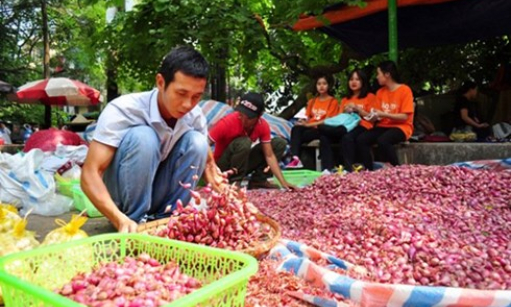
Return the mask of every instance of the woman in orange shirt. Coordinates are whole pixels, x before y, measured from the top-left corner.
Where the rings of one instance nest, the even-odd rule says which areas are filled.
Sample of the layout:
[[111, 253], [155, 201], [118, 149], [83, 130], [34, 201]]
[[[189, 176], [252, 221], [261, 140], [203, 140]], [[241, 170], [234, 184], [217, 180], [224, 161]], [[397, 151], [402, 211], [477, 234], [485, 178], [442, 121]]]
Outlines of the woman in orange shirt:
[[369, 113], [376, 103], [376, 98], [374, 94], [369, 92], [369, 79], [364, 70], [355, 70], [350, 74], [348, 96], [344, 98], [341, 102], [340, 110], [344, 112], [357, 112], [361, 118], [359, 125], [342, 137], [341, 144], [341, 154], [343, 161], [344, 169], [348, 171], [352, 171], [353, 165], [356, 161], [356, 138], [361, 134], [373, 128], [373, 123], [363, 118], [369, 115]]
[[[339, 156], [343, 158], [345, 168], [351, 172], [355, 157], [355, 139], [359, 134], [372, 128], [372, 123], [364, 120], [358, 126], [348, 133], [346, 127], [342, 125], [333, 127], [326, 125], [319, 125], [320, 139], [320, 144], [324, 147], [324, 151], [321, 156], [322, 169], [332, 170], [335, 165], [334, 153], [332, 149], [331, 143], [341, 143], [341, 151], [338, 152]], [[369, 92], [368, 78], [366, 73], [362, 69], [352, 70], [349, 76], [348, 85], [348, 95], [341, 100], [341, 104], [339, 109], [339, 113], [349, 113], [356, 112], [363, 116], [367, 116], [374, 104], [375, 96]], [[321, 124], [325, 121], [324, 119]]]
[[377, 101], [373, 111], [374, 115], [370, 120], [376, 123], [374, 128], [358, 136], [356, 140], [357, 149], [359, 152], [363, 163], [366, 169], [373, 170], [373, 159], [371, 153], [371, 146], [377, 144], [380, 153], [385, 162], [389, 162], [393, 165], [399, 165], [399, 161], [393, 145], [403, 142], [409, 139], [413, 131], [413, 120], [414, 112], [413, 95], [411, 90], [406, 84], [401, 84], [398, 73], [396, 64], [392, 61], [384, 61], [377, 66], [377, 78], [378, 82], [382, 87], [377, 91], [376, 95]]
[[[298, 168], [303, 167], [303, 165], [299, 158], [302, 144], [320, 138], [318, 127], [324, 119], [337, 115], [339, 104], [336, 98], [331, 95], [330, 91], [333, 84], [333, 77], [324, 75], [316, 78], [315, 97], [308, 101], [306, 109], [306, 120], [299, 120], [291, 130], [291, 139], [290, 144], [293, 157], [292, 161], [285, 168]], [[320, 154], [326, 150], [320, 143]]]

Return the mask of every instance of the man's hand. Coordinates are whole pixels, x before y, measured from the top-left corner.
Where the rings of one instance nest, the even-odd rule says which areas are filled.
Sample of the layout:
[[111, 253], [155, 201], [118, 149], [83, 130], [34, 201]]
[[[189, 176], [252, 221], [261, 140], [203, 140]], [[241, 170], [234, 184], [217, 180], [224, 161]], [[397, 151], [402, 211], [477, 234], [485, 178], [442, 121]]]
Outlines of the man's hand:
[[222, 173], [218, 166], [214, 162], [210, 162], [205, 165], [207, 166], [206, 167], [204, 173], [204, 177], [207, 183], [211, 184], [212, 189], [218, 192], [223, 191], [226, 187], [228, 180]]
[[483, 124], [479, 124], [479, 128], [485, 128], [489, 127], [489, 124], [487, 123], [481, 123]]
[[283, 185], [283, 188], [289, 190], [297, 190], [298, 188], [298, 187], [286, 181], [285, 181]]
[[123, 233], [134, 233], [137, 231], [138, 225], [137, 223], [130, 219], [126, 216], [124, 216], [118, 221], [117, 225], [113, 225], [118, 229], [118, 232]]

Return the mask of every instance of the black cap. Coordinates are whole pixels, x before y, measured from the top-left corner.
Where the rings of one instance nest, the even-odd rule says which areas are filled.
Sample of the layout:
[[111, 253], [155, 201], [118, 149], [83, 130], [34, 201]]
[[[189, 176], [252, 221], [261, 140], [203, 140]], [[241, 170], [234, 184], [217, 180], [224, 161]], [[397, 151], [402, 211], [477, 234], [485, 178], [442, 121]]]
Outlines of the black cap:
[[240, 102], [236, 108], [236, 110], [246, 115], [250, 118], [253, 118], [261, 116], [265, 108], [263, 95], [253, 92], [249, 92], [242, 96]]

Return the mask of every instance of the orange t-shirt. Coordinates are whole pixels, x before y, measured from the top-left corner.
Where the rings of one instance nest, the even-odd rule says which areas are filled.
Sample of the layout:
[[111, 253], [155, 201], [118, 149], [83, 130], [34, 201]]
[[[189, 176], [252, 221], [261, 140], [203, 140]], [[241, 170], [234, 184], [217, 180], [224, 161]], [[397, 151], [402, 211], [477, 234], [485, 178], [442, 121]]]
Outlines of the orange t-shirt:
[[392, 92], [388, 88], [384, 87], [380, 88], [376, 93], [377, 103], [376, 108], [384, 112], [394, 114], [407, 114], [408, 117], [406, 121], [398, 121], [387, 118], [381, 119], [375, 126], [391, 128], [393, 127], [401, 129], [404, 133], [407, 139], [410, 138], [413, 132], [413, 117], [414, 113], [413, 94], [410, 88], [406, 85], [403, 84]]
[[333, 116], [337, 115], [339, 106], [338, 100], [333, 97], [321, 101], [318, 96], [308, 101], [306, 110], [307, 122], [312, 123], [320, 121]]
[[[362, 98], [355, 97], [351, 98], [346, 97], [341, 100], [341, 104], [339, 109], [339, 113], [343, 112], [346, 105], [350, 103], [352, 103], [362, 108], [364, 111], [369, 112], [371, 111], [371, 108], [374, 108], [376, 101], [376, 97], [373, 93], [368, 93], [366, 97]], [[370, 122], [366, 120], [362, 117], [360, 122], [359, 125], [365, 127], [363, 128], [369, 129], [373, 128], [373, 123]]]

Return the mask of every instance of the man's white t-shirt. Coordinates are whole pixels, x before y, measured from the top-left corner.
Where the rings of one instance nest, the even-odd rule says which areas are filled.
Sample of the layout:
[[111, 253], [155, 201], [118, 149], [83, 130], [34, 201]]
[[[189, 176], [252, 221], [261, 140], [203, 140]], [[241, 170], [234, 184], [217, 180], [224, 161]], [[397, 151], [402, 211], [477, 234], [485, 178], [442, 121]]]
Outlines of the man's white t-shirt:
[[123, 138], [130, 128], [143, 125], [152, 127], [157, 134], [161, 143], [160, 152], [162, 161], [166, 159], [173, 148], [182, 135], [191, 130], [199, 131], [207, 139], [207, 122], [199, 106], [197, 106], [178, 120], [174, 128], [170, 128], [162, 117], [159, 111], [157, 102], [158, 90], [154, 90], [146, 92], [130, 94], [121, 96], [110, 102], [101, 113], [95, 130], [93, 139], [98, 142], [114, 147], [118, 148]]

